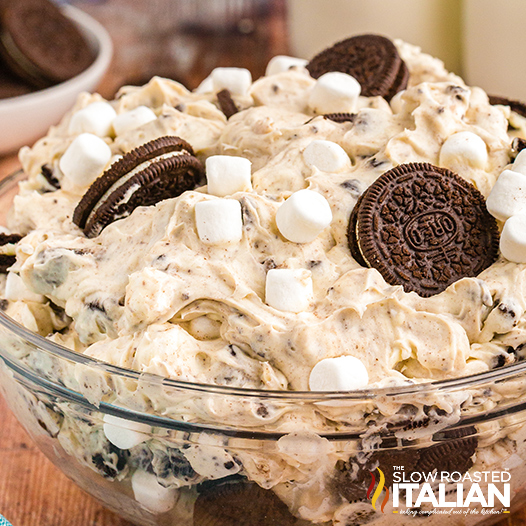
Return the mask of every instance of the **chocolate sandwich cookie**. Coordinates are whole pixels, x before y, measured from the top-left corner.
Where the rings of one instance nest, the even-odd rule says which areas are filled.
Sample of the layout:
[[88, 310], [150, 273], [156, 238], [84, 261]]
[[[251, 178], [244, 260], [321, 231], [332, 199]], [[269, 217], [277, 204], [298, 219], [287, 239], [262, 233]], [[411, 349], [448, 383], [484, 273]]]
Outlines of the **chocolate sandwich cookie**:
[[24, 95], [34, 91], [33, 87], [15, 76], [10, 74], [3, 62], [0, 61], [0, 99], [4, 99]]
[[194, 526], [294, 526], [300, 522], [290, 513], [287, 507], [272, 491], [263, 489], [255, 483], [248, 482], [233, 479], [225, 482], [212, 485], [201, 491], [195, 503], [193, 523]]
[[44, 88], [70, 79], [85, 70], [93, 62], [94, 56], [86, 40], [75, 24], [61, 12], [55, 4], [48, 0], [7, 0], [0, 10], [0, 53], [13, 73], [38, 88]]
[[352, 37], [337, 43], [317, 55], [308, 63], [306, 67], [312, 77], [317, 78], [326, 73], [333, 71], [339, 71], [353, 76], [361, 85], [361, 94], [365, 96], [381, 96], [389, 100], [398, 92], [406, 88], [409, 75], [407, 67], [401, 58], [395, 46], [391, 40], [383, 36], [371, 34], [365, 34]]
[[335, 113], [331, 113], [322, 115], [325, 119], [330, 120], [334, 122], [339, 123], [349, 122], [353, 123], [356, 117], [356, 114], [352, 113], [344, 112], [339, 112]]
[[413, 471], [426, 474], [436, 471], [441, 472], [458, 472], [462, 474], [468, 471], [473, 464], [472, 458], [478, 445], [477, 432], [473, 425], [468, 427], [441, 431], [433, 435], [434, 445], [425, 448], [379, 449], [367, 455], [363, 455], [359, 458], [351, 457], [345, 462], [341, 460], [336, 464], [335, 474], [333, 482], [335, 491], [341, 496], [350, 502], [360, 501], [367, 498], [367, 492], [371, 479], [371, 475], [378, 467], [384, 473], [386, 486], [391, 487], [394, 481], [394, 474], [397, 470], [396, 466], [403, 466], [404, 472], [410, 475]]
[[8, 268], [15, 264], [16, 260], [15, 251], [15, 246], [22, 238], [22, 236], [17, 234], [6, 234], [0, 233], [0, 273], [7, 273]]
[[127, 153], [106, 171], [92, 184], [75, 209], [72, 221], [82, 229], [87, 237], [95, 237], [110, 223], [130, 215], [134, 209], [140, 206], [151, 206], [165, 199], [176, 197], [185, 191], [195, 188], [204, 178], [204, 166], [195, 156], [192, 147], [183, 139], [173, 136], [165, 136], [151, 141]]
[[518, 100], [510, 99], [505, 97], [490, 95], [488, 95], [490, 104], [493, 105], [500, 105], [509, 106], [511, 110], [523, 117], [526, 117], [526, 103]]
[[519, 137], [515, 137], [512, 141], [511, 148], [511, 152], [513, 160], [517, 155], [518, 153], [524, 149], [526, 149], [526, 139]]
[[425, 298], [443, 291], [451, 284], [462, 278], [475, 276], [491, 265], [498, 257], [499, 233], [496, 221], [487, 211], [484, 198], [475, 187], [450, 170], [425, 163], [410, 163], [400, 165], [382, 175], [362, 194], [350, 218], [348, 232], [349, 247], [358, 262], [377, 269], [388, 283], [403, 286], [406, 292], [414, 291]]
[[227, 119], [228, 119], [239, 111], [235, 103], [232, 98], [230, 91], [227, 89], [223, 89], [217, 93], [217, 97], [219, 105], [221, 110], [225, 115]]

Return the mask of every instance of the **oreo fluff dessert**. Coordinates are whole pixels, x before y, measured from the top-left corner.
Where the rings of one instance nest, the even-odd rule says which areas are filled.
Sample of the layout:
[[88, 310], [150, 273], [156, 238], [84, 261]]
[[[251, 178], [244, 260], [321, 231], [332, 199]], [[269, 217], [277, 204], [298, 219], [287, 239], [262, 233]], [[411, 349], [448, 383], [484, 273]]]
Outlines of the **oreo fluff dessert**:
[[[57, 344], [110, 364], [183, 382], [274, 392], [364, 391], [401, 388], [483, 373], [520, 361], [525, 342], [526, 157], [520, 149], [521, 117], [507, 101], [494, 99], [445, 70], [442, 63], [413, 46], [376, 35], [359, 35], [340, 42], [307, 61], [281, 55], [270, 62], [265, 76], [253, 82], [247, 69], [217, 67], [193, 93], [174, 81], [156, 77], [143, 87], [123, 87], [113, 102], [85, 93], [61, 123], [32, 147], [20, 150], [25, 179], [9, 214], [8, 230], [1, 236], [2, 308], [9, 317]], [[142, 515], [142, 524], [230, 525], [387, 524], [393, 521], [392, 502], [373, 508], [370, 503], [370, 473], [381, 467], [386, 487], [393, 487], [395, 465], [418, 472], [455, 471], [465, 473], [517, 467], [526, 456], [520, 426], [504, 429], [495, 424], [455, 426], [460, 419], [520, 395], [514, 390], [428, 391], [410, 397], [294, 404], [233, 402], [227, 395], [209, 404], [204, 398], [169, 398], [160, 388], [147, 393], [92, 376], [82, 367], [38, 360], [29, 349], [20, 356], [45, 378], [58, 376], [64, 386], [80, 392], [95, 406], [104, 402], [193, 424], [214, 424], [279, 436], [278, 447], [256, 451], [240, 446], [241, 435], [156, 433], [155, 426], [70, 408], [47, 399], [25, 400], [41, 428], [85, 469], [113, 484], [121, 484]], [[346, 432], [359, 438], [340, 443], [325, 438]], [[431, 526], [443, 520], [428, 513], [422, 520]], [[520, 489], [525, 478], [517, 471], [513, 486]], [[477, 516], [463, 516], [459, 524], [477, 523]], [[402, 445], [416, 443], [409, 454]]]

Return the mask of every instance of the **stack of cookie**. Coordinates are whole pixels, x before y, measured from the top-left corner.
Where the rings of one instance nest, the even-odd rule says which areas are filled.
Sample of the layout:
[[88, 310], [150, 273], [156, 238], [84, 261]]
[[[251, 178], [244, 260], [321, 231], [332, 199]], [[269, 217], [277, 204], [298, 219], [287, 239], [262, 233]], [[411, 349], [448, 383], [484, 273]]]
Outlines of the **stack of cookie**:
[[0, 98], [7, 98], [22, 95], [66, 81], [84, 71], [93, 61], [94, 57], [86, 40], [72, 21], [64, 15], [56, 5], [49, 0], [0, 0]]

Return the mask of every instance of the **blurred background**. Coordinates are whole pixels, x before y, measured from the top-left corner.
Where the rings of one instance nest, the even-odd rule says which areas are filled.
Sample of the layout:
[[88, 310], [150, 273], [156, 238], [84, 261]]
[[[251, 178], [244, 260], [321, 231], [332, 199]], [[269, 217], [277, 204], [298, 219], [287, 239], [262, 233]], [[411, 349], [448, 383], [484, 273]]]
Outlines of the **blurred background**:
[[469, 84], [481, 86], [491, 93], [526, 100], [526, 68], [522, 67], [526, 45], [526, 33], [523, 28], [526, 17], [526, 0], [193, 0], [71, 0], [73, 4], [95, 17], [108, 29], [114, 41], [116, 52], [110, 77], [104, 85], [105, 96], [111, 96], [121, 84], [142, 84], [155, 74], [173, 78], [194, 89], [216, 65], [248, 67], [255, 78], [263, 74], [269, 58], [277, 54], [289, 54], [309, 59], [317, 52], [338, 40], [357, 33], [376, 32], [394, 38], [399, 37], [442, 59], [449, 69], [464, 76]]

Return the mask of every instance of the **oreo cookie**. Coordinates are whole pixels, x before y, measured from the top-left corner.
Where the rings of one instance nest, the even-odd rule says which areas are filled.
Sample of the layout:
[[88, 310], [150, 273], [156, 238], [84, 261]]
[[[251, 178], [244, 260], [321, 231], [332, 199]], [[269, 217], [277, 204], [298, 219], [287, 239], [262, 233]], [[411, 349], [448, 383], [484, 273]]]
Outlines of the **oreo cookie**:
[[461, 278], [475, 276], [491, 265], [497, 258], [499, 245], [499, 231], [496, 221], [487, 211], [484, 198], [475, 187], [451, 171], [425, 163], [410, 163], [400, 165], [380, 176], [360, 197], [350, 217], [348, 231], [349, 248], [358, 262], [377, 269], [388, 283], [403, 286], [406, 292], [414, 291], [425, 298], [441, 292]]
[[22, 236], [17, 234], [6, 234], [0, 233], [0, 273], [6, 273], [11, 266], [15, 264], [16, 260], [15, 251], [15, 246], [22, 238]]
[[49, 164], [45, 164], [41, 166], [41, 173], [43, 177], [52, 189], [57, 190], [61, 188], [60, 182], [54, 174], [53, 169]]
[[227, 119], [228, 119], [239, 111], [235, 103], [232, 98], [230, 91], [227, 89], [223, 89], [217, 93], [217, 99], [221, 110], [225, 115]]
[[5, 65], [0, 60], [0, 99], [4, 99], [24, 95], [33, 92], [34, 88], [10, 73]]
[[442, 472], [455, 472], [464, 473], [468, 471], [473, 464], [472, 458], [478, 445], [477, 432], [473, 425], [469, 427], [442, 431], [434, 434], [432, 438], [435, 444], [425, 448], [410, 448], [400, 449], [392, 448], [380, 449], [359, 457], [352, 457], [345, 461], [337, 461], [333, 483], [335, 490], [340, 496], [351, 502], [360, 501], [366, 499], [372, 473], [379, 467], [384, 474], [386, 487], [390, 487], [394, 480], [394, 473], [398, 467], [403, 466], [404, 472], [409, 474], [416, 472], [427, 474], [435, 471]]
[[79, 74], [90, 66], [94, 58], [93, 54], [86, 40], [75, 24], [61, 12], [55, 4], [48, 0], [7, 0], [0, 11], [0, 54], [13, 73], [25, 81], [38, 88], [44, 88], [67, 80]]
[[204, 178], [204, 166], [195, 156], [192, 147], [183, 139], [173, 136], [165, 136], [146, 143], [125, 154], [122, 158], [113, 164], [92, 184], [75, 209], [73, 216], [73, 222], [82, 229], [87, 237], [95, 237], [110, 223], [130, 215], [134, 209], [140, 206], [151, 206], [165, 199], [176, 197], [185, 191], [195, 188]]
[[215, 484], [203, 487], [194, 505], [193, 526], [293, 526], [300, 523], [290, 512], [287, 507], [272, 491], [263, 489], [255, 483], [237, 480], [228, 480], [223, 483], [219, 481]]
[[511, 148], [511, 152], [513, 160], [517, 155], [518, 153], [524, 149], [526, 149], [526, 139], [519, 137], [515, 137], [512, 141]]
[[490, 104], [493, 105], [500, 105], [509, 106], [511, 110], [523, 117], [526, 117], [526, 103], [518, 100], [510, 99], [505, 97], [490, 95], [488, 95]]
[[345, 112], [339, 112], [335, 113], [331, 113], [322, 115], [325, 119], [330, 120], [334, 122], [339, 123], [349, 122], [353, 123], [356, 117], [356, 114]]
[[352, 37], [339, 42], [315, 56], [306, 67], [312, 77], [317, 78], [326, 73], [333, 71], [339, 71], [353, 76], [361, 85], [361, 94], [365, 96], [382, 96], [389, 101], [397, 92], [406, 88], [409, 76], [409, 72], [392, 41], [384, 36], [372, 34], [365, 34]]

